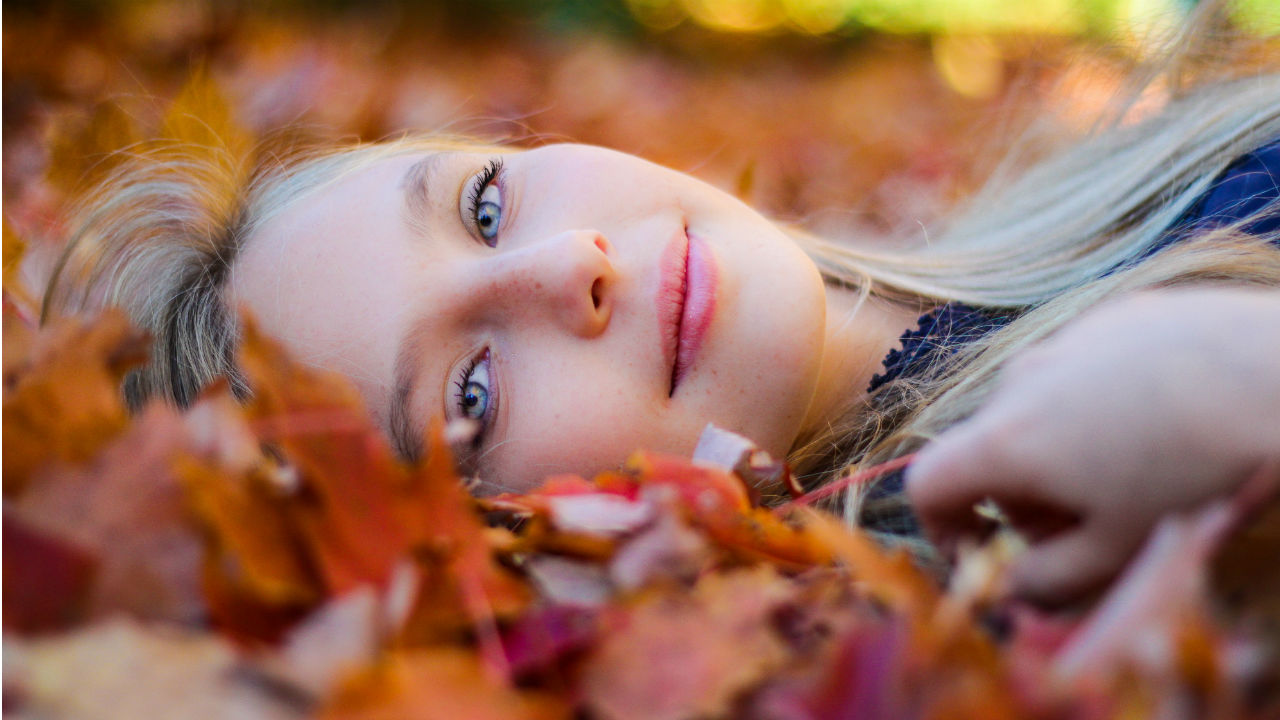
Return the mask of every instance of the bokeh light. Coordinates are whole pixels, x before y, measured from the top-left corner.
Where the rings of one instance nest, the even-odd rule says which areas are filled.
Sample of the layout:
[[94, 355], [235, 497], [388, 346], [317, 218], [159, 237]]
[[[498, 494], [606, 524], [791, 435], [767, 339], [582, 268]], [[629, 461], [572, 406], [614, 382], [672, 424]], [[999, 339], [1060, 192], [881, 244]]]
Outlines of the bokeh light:
[[[1182, 16], [1189, 8], [1188, 0], [627, 0], [627, 5], [637, 21], [651, 29], [665, 32], [687, 20], [713, 31], [740, 33], [769, 33], [789, 30], [813, 35], [868, 30], [896, 33], [964, 34], [1023, 33], [1066, 35], [1097, 33], [1107, 36], [1119, 36]], [[1274, 7], [1274, 0], [1247, 0], [1240, 5], [1240, 13], [1248, 17], [1250, 26], [1265, 27], [1267, 14], [1264, 6]]]

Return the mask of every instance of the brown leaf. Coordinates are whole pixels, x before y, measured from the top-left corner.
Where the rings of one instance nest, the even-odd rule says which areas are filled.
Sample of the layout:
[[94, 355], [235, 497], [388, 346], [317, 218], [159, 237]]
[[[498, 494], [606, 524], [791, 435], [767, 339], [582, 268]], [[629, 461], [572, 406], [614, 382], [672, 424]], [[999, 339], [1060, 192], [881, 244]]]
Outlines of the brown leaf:
[[386, 614], [383, 599], [373, 587], [364, 587], [326, 603], [289, 631], [278, 651], [264, 656], [259, 667], [278, 681], [285, 683], [318, 701], [336, 692], [339, 680], [347, 674], [365, 668], [374, 662], [385, 632]]
[[[1280, 573], [1275, 572], [1277, 559], [1280, 555], [1280, 497], [1273, 488], [1271, 498], [1261, 498], [1258, 507], [1252, 508], [1242, 527], [1229, 536], [1215, 554], [1210, 566], [1210, 589], [1213, 595], [1229, 612], [1231, 617], [1243, 622], [1265, 636], [1271, 647], [1280, 647]], [[1280, 657], [1271, 661], [1273, 692], [1280, 696]]]
[[88, 551], [98, 561], [87, 609], [90, 618], [124, 611], [136, 617], [190, 623], [202, 622], [206, 614], [199, 581], [200, 540], [186, 515], [181, 488], [170, 469], [172, 459], [187, 443], [180, 417], [171, 408], [152, 405], [144, 415], [88, 465], [46, 474], [22, 496], [8, 503], [5, 514], [42, 533]]
[[82, 621], [88, 614], [88, 605], [98, 559], [91, 553], [65, 540], [31, 528], [5, 508], [3, 523], [3, 573], [6, 592], [3, 605], [3, 624], [6, 632], [33, 633], [67, 628]]
[[496, 563], [486, 541], [485, 527], [454, 470], [451, 456], [435, 427], [425, 459], [411, 468], [393, 456], [386, 441], [367, 415], [355, 389], [342, 377], [292, 362], [278, 346], [261, 336], [249, 322], [242, 347], [242, 364], [255, 391], [246, 413], [257, 439], [277, 449], [285, 464], [260, 463], [247, 470], [199, 460], [185, 466], [195, 508], [210, 530], [212, 559], [206, 566], [218, 600], [212, 604], [224, 622], [234, 625], [257, 604], [262, 622], [241, 630], [273, 640], [300, 611], [366, 585], [385, 586], [397, 566], [412, 558], [421, 577], [403, 632], [406, 642], [423, 642], [460, 633], [518, 611], [528, 600], [528, 587]]
[[769, 620], [773, 612], [791, 597], [792, 591], [768, 566], [761, 567], [704, 576], [690, 594], [662, 592], [645, 595], [625, 610], [617, 627], [604, 633], [602, 642], [585, 661], [582, 688], [586, 705], [601, 718], [612, 720], [717, 717], [727, 715], [736, 697], [787, 663], [788, 651]]
[[104, 179], [130, 155], [123, 150], [136, 147], [144, 138], [145, 134], [136, 117], [117, 100], [99, 102], [82, 115], [62, 117], [51, 133], [49, 144], [49, 164], [45, 175], [49, 182], [64, 193], [71, 194], [83, 188], [93, 187]]
[[[15, 301], [27, 317], [35, 317], [39, 311], [39, 302], [25, 285], [20, 276], [21, 267], [28, 245], [18, 234], [6, 217], [2, 220], [3, 238], [3, 277], [2, 284], [4, 293]], [[11, 320], [7, 317], [4, 324], [8, 325]]]
[[181, 90], [168, 107], [162, 121], [159, 136], [165, 140], [175, 142], [187, 150], [201, 149], [208, 154], [208, 159], [219, 166], [237, 167], [247, 155], [253, 142], [252, 136], [235, 117], [235, 111], [207, 68], [202, 66], [192, 72]]
[[569, 709], [562, 701], [548, 695], [516, 689], [489, 674], [474, 654], [464, 650], [440, 648], [394, 653], [367, 671], [352, 676], [331, 703], [319, 716], [324, 720], [402, 720], [409, 717], [418, 720], [547, 720], [570, 717]]
[[136, 720], [140, 718], [171, 718], [175, 720], [211, 720], [234, 717], [258, 720], [289, 720], [303, 717], [303, 710], [237, 672], [239, 661], [230, 643], [211, 634], [182, 631], [170, 627], [142, 625], [129, 620], [118, 619], [68, 634], [32, 641], [5, 639], [5, 712], [25, 717], [94, 720]]
[[[4, 495], [11, 497], [21, 493], [40, 471], [89, 461], [103, 445], [118, 435], [126, 426], [129, 418], [120, 391], [120, 382], [127, 370], [146, 359], [148, 341], [145, 334], [131, 326], [121, 312], [109, 311], [94, 319], [70, 318], [40, 332], [24, 360], [9, 360], [6, 345], [6, 391], [3, 404], [4, 465]], [[11, 370], [15, 376], [9, 386]]]

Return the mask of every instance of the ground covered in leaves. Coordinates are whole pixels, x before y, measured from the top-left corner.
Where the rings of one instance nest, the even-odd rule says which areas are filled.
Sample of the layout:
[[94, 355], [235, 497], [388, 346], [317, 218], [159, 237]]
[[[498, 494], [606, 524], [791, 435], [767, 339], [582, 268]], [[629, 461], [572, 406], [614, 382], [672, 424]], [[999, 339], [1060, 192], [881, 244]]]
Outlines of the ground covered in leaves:
[[748, 446], [695, 461], [637, 453], [625, 470], [593, 478], [554, 477], [530, 494], [474, 500], [456, 474], [440, 427], [433, 428], [426, 460], [412, 467], [395, 458], [344, 379], [296, 364], [251, 328], [240, 357], [256, 393], [246, 406], [216, 387], [184, 415], [156, 403], [130, 419], [116, 391], [121, 374], [144, 356], [146, 339], [117, 314], [71, 319], [37, 331], [13, 315], [7, 297], [4, 336], [4, 694], [6, 715], [29, 718], [808, 718], [1274, 718], [1276, 592], [1253, 582], [1273, 574], [1279, 512], [1265, 487], [1196, 516], [1167, 519], [1117, 588], [1084, 618], [1051, 618], [1002, 600], [1001, 575], [1015, 544], [1007, 538], [962, 556], [946, 591], [902, 554], [890, 553], [799, 499], [774, 510], [757, 507], [741, 474], [757, 459]]
[[[597, 36], [520, 36], [502, 25], [480, 41], [450, 29], [416, 34], [379, 16], [305, 22], [156, 1], [104, 16], [5, 14], [4, 447], [4, 714], [27, 718], [975, 718], [1264, 718], [1277, 716], [1280, 523], [1274, 488], [1258, 486], [1198, 515], [1167, 519], [1123, 579], [1089, 614], [1055, 618], [1005, 600], [1000, 578], [1018, 543], [1008, 535], [960, 557], [948, 587], [798, 498], [778, 509], [758, 508], [745, 478], [757, 456], [730, 440], [695, 460], [637, 454], [625, 470], [594, 478], [554, 477], [532, 494], [476, 500], [467, 494], [436, 427], [424, 461], [410, 467], [394, 457], [346, 382], [293, 361], [269, 341], [250, 332], [239, 358], [255, 391], [247, 405], [215, 386], [183, 415], [157, 403], [130, 416], [117, 392], [122, 375], [147, 356], [148, 339], [115, 314], [63, 319], [38, 329], [35, 279], [56, 249], [64, 203], [118, 161], [114, 150], [145, 151], [151, 137], [260, 151], [262, 132], [294, 120], [369, 139], [413, 127], [460, 129], [536, 142], [551, 136], [601, 142], [691, 170], [774, 212], [852, 231], [912, 226], [968, 184], [983, 145], [965, 141], [979, 116], [1011, 97], [1000, 89], [980, 100], [954, 93], [938, 78], [936, 52], [920, 38], [809, 43], [780, 55], [751, 40], [721, 41], [714, 54], [679, 32], [650, 45]], [[1007, 41], [1002, 58], [1066, 126], [1091, 116], [1096, 91], [1112, 86], [1102, 65], [1038, 65], [1023, 45]]]

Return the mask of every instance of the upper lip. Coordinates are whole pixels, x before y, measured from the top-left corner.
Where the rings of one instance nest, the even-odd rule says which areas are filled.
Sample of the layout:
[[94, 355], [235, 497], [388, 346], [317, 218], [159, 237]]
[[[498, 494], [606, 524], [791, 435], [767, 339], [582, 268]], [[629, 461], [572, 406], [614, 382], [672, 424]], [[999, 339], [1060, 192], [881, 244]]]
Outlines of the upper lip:
[[668, 397], [675, 391], [676, 367], [682, 319], [687, 298], [687, 269], [689, 250], [689, 239], [683, 226], [662, 251], [659, 261], [659, 281], [656, 302], [664, 364], [669, 373]]

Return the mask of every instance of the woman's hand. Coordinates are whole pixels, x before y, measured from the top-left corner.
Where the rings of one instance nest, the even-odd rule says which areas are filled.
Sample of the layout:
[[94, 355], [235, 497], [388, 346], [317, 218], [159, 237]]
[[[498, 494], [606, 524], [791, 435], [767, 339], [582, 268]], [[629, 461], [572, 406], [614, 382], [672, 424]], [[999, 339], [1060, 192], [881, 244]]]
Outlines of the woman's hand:
[[1195, 506], [1230, 491], [1263, 466], [1280, 473], [1280, 292], [1242, 289], [1200, 289], [1143, 293], [1113, 302], [1074, 321], [1040, 345], [1012, 361], [986, 406], [924, 448], [907, 473], [907, 492], [930, 533], [945, 546], [980, 527], [972, 506], [987, 497], [994, 499], [1033, 543], [1012, 572], [1014, 593], [1042, 604], [1063, 605], [1101, 587], [1123, 567], [1162, 514]]

